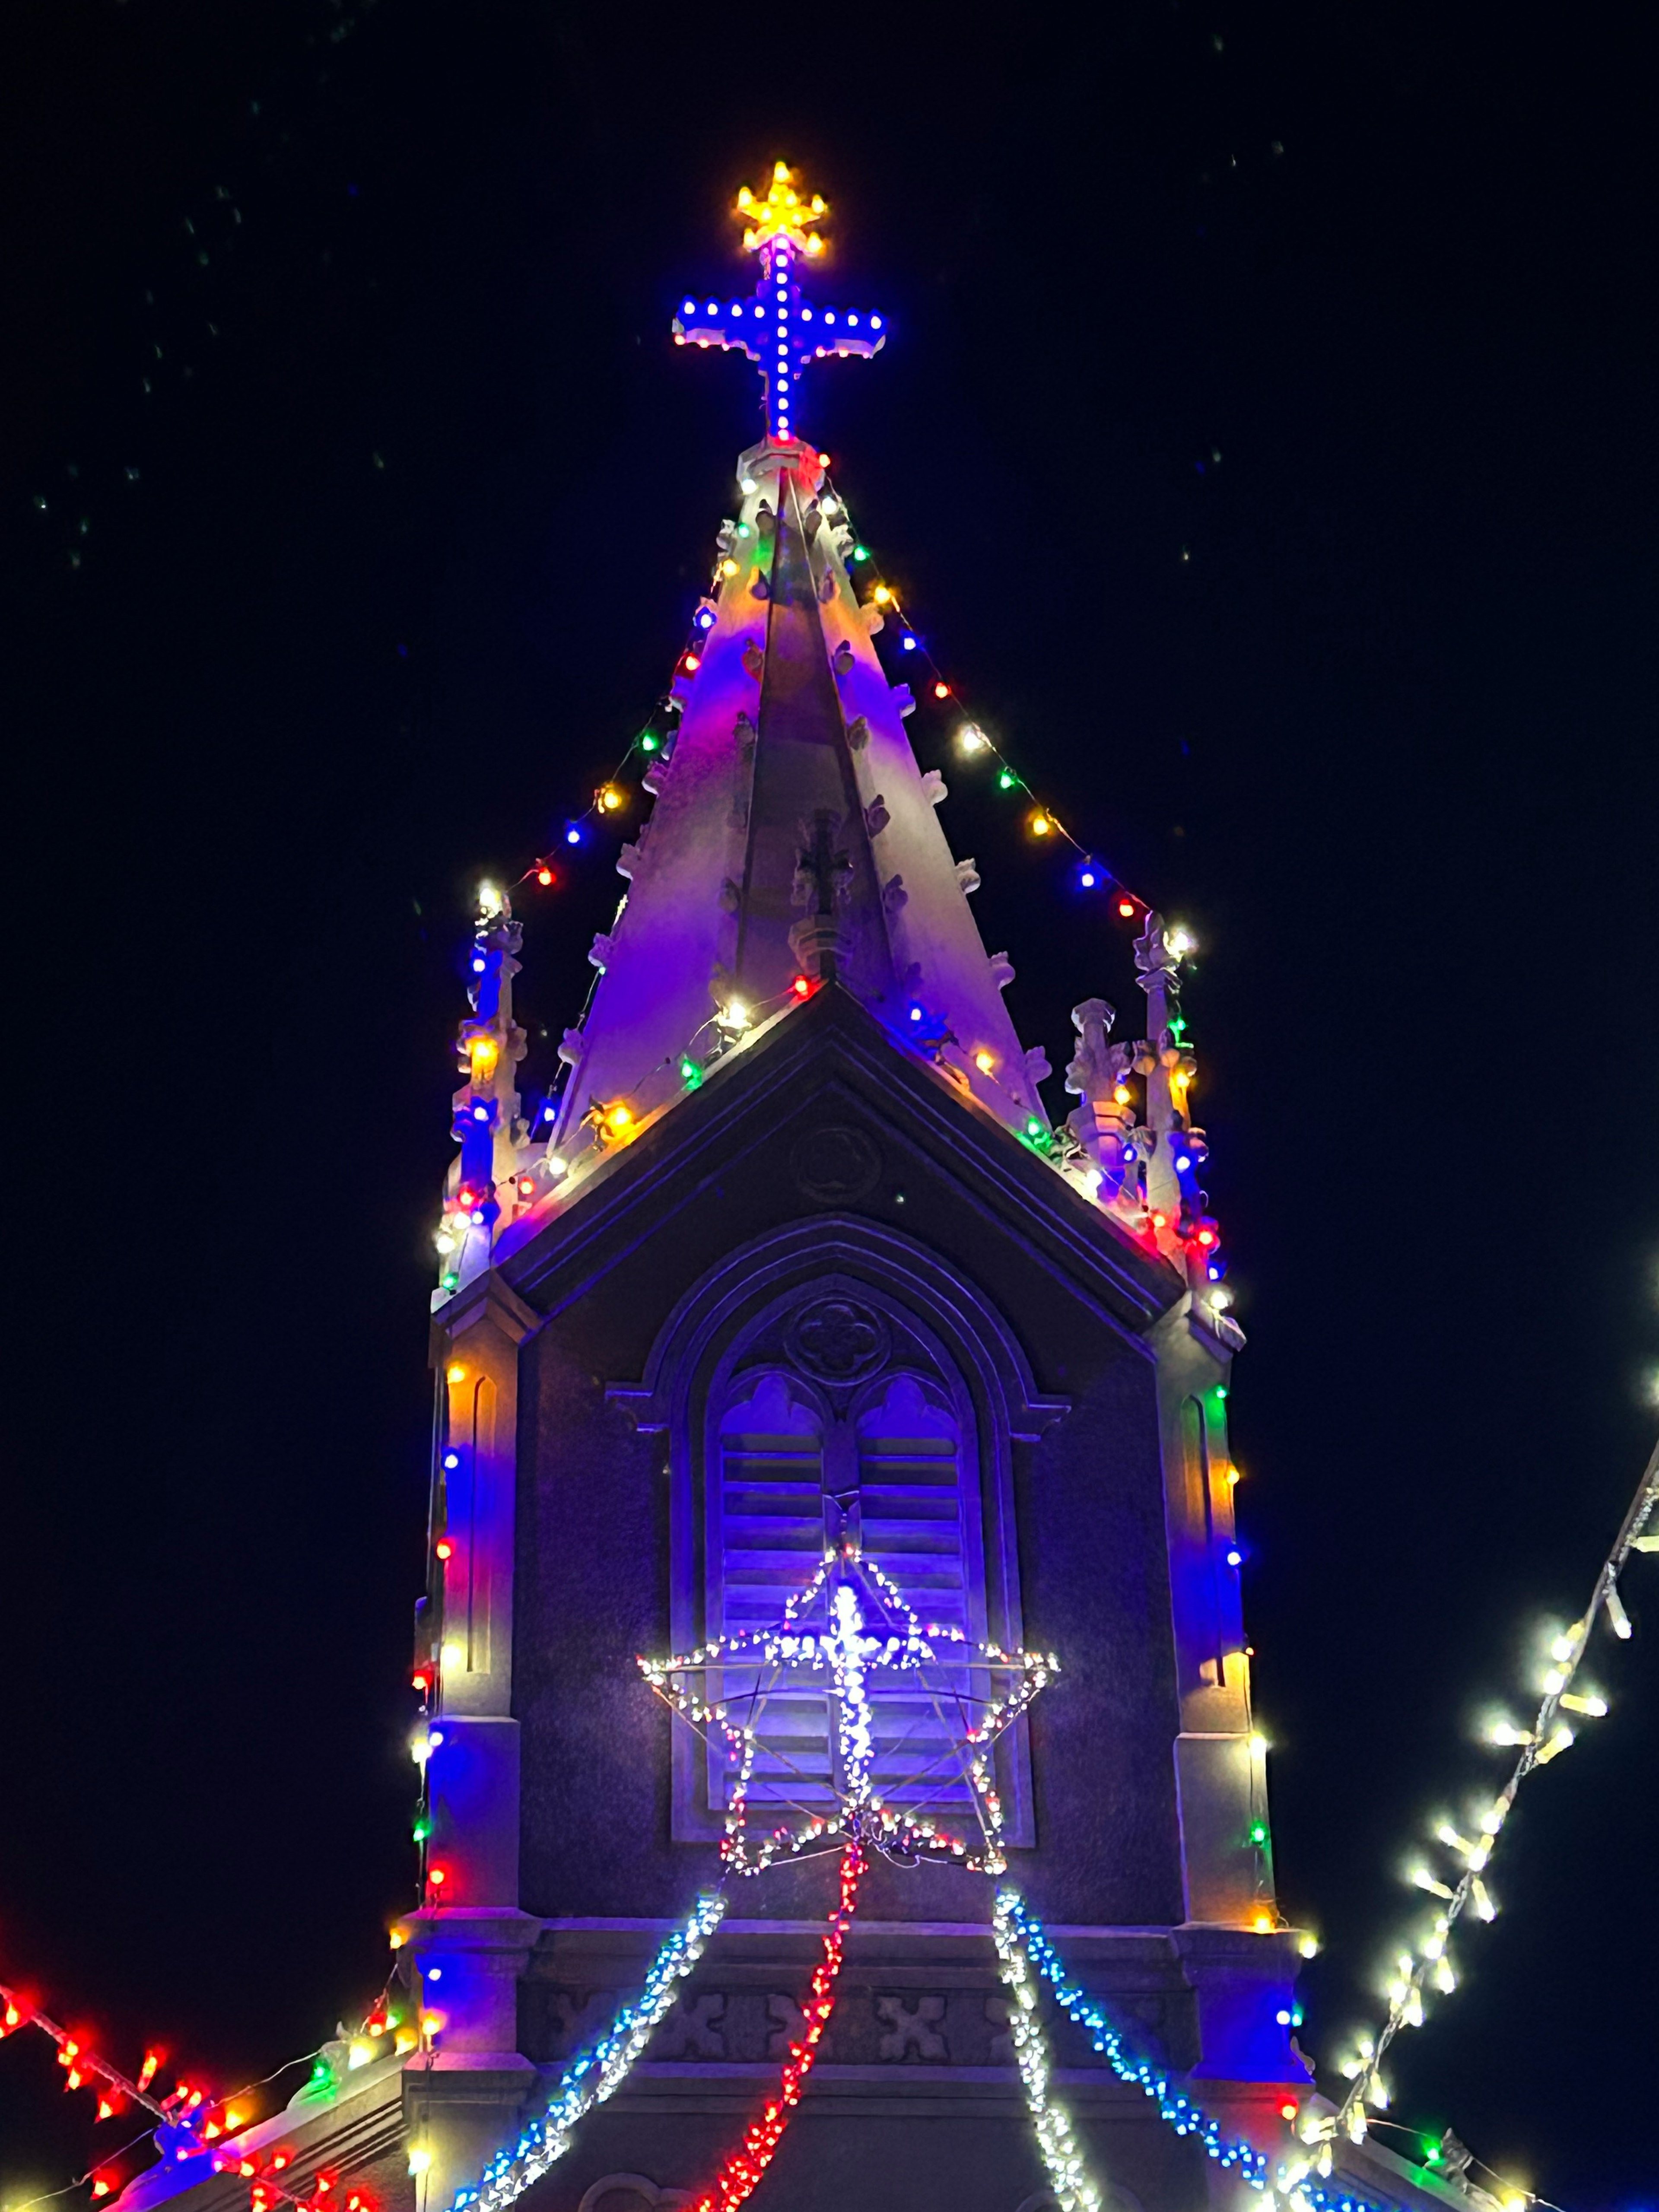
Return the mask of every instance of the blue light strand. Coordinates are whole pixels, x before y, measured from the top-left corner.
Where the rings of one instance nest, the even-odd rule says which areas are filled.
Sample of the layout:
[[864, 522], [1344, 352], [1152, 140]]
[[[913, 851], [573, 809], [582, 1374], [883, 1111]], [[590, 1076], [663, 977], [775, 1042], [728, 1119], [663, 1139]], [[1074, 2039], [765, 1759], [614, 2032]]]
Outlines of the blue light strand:
[[1340, 2192], [1322, 2187], [1304, 2169], [1298, 2174], [1282, 2167], [1277, 2181], [1271, 2173], [1272, 2159], [1243, 2137], [1227, 2138], [1220, 2123], [1185, 2096], [1173, 2092], [1169, 2075], [1146, 2060], [1133, 2058], [1102, 2012], [1068, 1978], [1062, 1960], [1018, 1891], [1005, 1887], [997, 1896], [998, 1921], [1013, 1933], [1033, 1967], [1051, 1984], [1056, 1998], [1071, 2020], [1090, 2035], [1094, 2049], [1104, 2055], [1117, 2076], [1155, 2100], [1162, 2118], [1182, 2136], [1194, 2136], [1224, 2168], [1238, 2167], [1250, 2188], [1306, 2202], [1316, 2212], [1386, 2212], [1386, 2208], [1347, 2189]]
[[546, 2112], [523, 2135], [512, 2152], [502, 2151], [487, 2166], [477, 2187], [459, 2191], [453, 2201], [452, 2212], [475, 2206], [482, 2212], [500, 2212], [534, 2185], [568, 2149], [575, 2125], [593, 2106], [605, 2100], [621, 2085], [676, 1997], [678, 1982], [690, 1974], [726, 1911], [726, 1898], [720, 1891], [702, 1894], [684, 1924], [667, 1939], [653, 1960], [640, 1996], [619, 2013], [607, 2033], [570, 2063]]

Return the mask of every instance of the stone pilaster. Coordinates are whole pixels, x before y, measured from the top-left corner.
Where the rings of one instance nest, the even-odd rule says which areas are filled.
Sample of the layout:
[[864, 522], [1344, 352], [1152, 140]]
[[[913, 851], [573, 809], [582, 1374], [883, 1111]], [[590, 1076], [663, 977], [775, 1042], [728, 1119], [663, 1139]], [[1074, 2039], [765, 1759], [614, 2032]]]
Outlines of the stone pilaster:
[[540, 1924], [519, 1910], [520, 1724], [511, 1711], [519, 1349], [540, 1320], [493, 1272], [465, 1288], [444, 1310], [434, 1343], [442, 1382], [433, 1532], [438, 1582], [433, 1631], [436, 1674], [428, 1764], [428, 1836], [427, 1905], [407, 1922], [411, 1955], [421, 1977], [425, 2046], [405, 2068], [404, 2106], [411, 2148], [424, 2163], [419, 2184], [428, 2207], [445, 2207], [512, 2133], [537, 2079], [533, 2066], [518, 2052], [518, 1984]]

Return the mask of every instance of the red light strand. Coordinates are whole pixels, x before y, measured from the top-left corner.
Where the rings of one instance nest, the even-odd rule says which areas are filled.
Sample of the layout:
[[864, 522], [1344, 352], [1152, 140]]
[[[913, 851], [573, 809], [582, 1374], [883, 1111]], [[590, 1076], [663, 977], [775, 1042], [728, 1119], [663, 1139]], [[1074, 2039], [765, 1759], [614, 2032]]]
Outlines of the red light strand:
[[807, 2026], [800, 2040], [791, 2045], [776, 2093], [748, 2130], [740, 2148], [725, 2160], [714, 2182], [694, 2200], [690, 2212], [732, 2212], [751, 2195], [770, 2163], [800, 2094], [834, 2007], [847, 1932], [856, 1907], [859, 1885], [867, 1863], [857, 1838], [848, 1842], [841, 1859], [838, 1900], [823, 1937], [823, 1954], [815, 1971], [804, 2016]]

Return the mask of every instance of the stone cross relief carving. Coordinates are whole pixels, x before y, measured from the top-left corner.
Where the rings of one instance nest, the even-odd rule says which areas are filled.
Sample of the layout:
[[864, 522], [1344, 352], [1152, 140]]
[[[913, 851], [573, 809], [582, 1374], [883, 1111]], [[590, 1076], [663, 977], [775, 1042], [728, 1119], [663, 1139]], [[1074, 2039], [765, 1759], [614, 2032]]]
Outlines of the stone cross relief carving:
[[556, 1988], [547, 1998], [547, 2022], [560, 2044], [567, 2052], [573, 2052], [600, 2032], [616, 2013], [619, 1996], [614, 1990], [601, 1989], [584, 1992], [580, 1998], [574, 1991]]
[[723, 1993], [715, 1992], [678, 2001], [654, 2033], [650, 2055], [654, 2059], [718, 2059], [726, 2056], [724, 2028], [720, 2024], [726, 2006]]
[[946, 2040], [936, 2026], [945, 2018], [945, 1998], [938, 1995], [921, 1996], [912, 2007], [900, 1996], [890, 1994], [877, 1996], [875, 2008], [878, 2019], [887, 2025], [888, 2031], [880, 2039], [879, 2055], [884, 2061], [903, 2061], [913, 2051], [919, 2060], [947, 2059]]
[[796, 2001], [787, 1994], [772, 1994], [767, 2000], [768, 2019], [777, 2024], [768, 2030], [767, 2055], [769, 2058], [783, 2059], [788, 2056], [792, 2045], [800, 2043], [804, 2038], [807, 2025], [805, 2013]]

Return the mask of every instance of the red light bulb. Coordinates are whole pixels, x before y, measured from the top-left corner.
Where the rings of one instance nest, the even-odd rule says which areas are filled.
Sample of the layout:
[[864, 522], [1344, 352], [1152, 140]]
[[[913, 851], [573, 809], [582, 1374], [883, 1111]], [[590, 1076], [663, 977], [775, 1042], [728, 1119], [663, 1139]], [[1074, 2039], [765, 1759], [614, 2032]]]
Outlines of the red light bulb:
[[453, 1555], [453, 1545], [447, 1540], [440, 1540], [434, 1547], [435, 1553], [440, 1560], [447, 1561]]
[[1135, 909], [1133, 901], [1126, 896], [1117, 901], [1117, 910], [1120, 915], [1126, 919], [1133, 918]]

